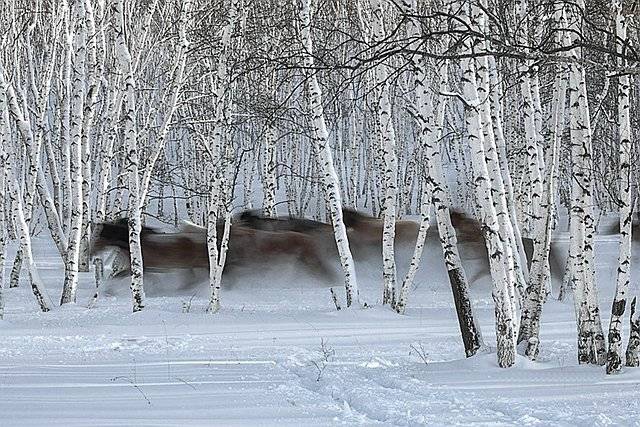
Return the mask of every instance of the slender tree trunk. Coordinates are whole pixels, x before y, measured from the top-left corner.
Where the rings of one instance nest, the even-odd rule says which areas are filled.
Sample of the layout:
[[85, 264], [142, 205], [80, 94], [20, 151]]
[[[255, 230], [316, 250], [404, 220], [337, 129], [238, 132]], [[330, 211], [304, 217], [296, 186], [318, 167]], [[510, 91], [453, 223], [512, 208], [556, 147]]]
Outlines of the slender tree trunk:
[[[26, 261], [31, 281], [32, 291], [41, 310], [44, 312], [51, 310], [52, 305], [43, 283], [40, 278], [37, 268], [34, 261], [31, 246], [31, 240], [30, 231], [26, 221], [20, 192], [13, 169], [13, 165], [18, 165], [17, 160], [14, 154], [11, 140], [9, 116], [9, 109], [7, 99], [7, 85], [3, 75], [4, 71], [0, 66], [0, 161], [3, 165], [4, 180], [9, 190], [7, 194], [13, 208], [13, 217], [16, 224], [18, 236]], [[2, 299], [0, 306], [4, 307]]]
[[125, 95], [123, 111], [124, 115], [124, 145], [126, 149], [125, 165], [128, 177], [129, 191], [129, 216], [128, 220], [131, 273], [131, 288], [133, 300], [133, 313], [142, 310], [145, 305], [145, 298], [143, 280], [143, 263], [140, 236], [142, 225], [142, 204], [139, 179], [139, 162], [137, 142], [136, 115], [135, 82], [133, 73], [132, 60], [125, 37], [124, 10], [123, 0], [117, 0], [113, 6], [116, 41], [115, 47], [117, 60], [124, 77], [124, 89]]
[[[622, 340], [621, 333], [623, 316], [625, 312], [631, 274], [632, 217], [634, 204], [632, 199], [631, 186], [631, 132], [630, 109], [630, 79], [628, 75], [620, 75], [618, 79], [618, 120], [620, 144], [619, 151], [620, 197], [620, 241], [616, 288], [612, 306], [608, 335], [609, 346], [607, 355], [606, 374], [617, 373], [622, 369], [622, 359], [621, 350]], [[622, 5], [620, 1], [615, 1], [614, 6], [616, 13], [616, 20], [617, 52], [623, 55], [624, 45], [627, 41], [627, 17], [622, 14]], [[618, 65], [625, 65], [623, 61], [619, 61]]]
[[[498, 364], [502, 367], [510, 367], [515, 363], [517, 322], [514, 304], [511, 295], [513, 295], [513, 284], [510, 280], [505, 261], [505, 242], [500, 236], [498, 218], [491, 191], [491, 181], [486, 161], [487, 153], [483, 131], [483, 124], [476, 78], [476, 70], [473, 57], [466, 57], [461, 60], [463, 96], [466, 104], [465, 120], [467, 131], [467, 140], [470, 150], [477, 200], [480, 205], [481, 222], [485, 229], [485, 236], [494, 286], [493, 295], [495, 306]], [[460, 17], [465, 24], [481, 27], [482, 13], [479, 7], [472, 6], [470, 12], [464, 6]], [[463, 45], [464, 52], [473, 52], [472, 41], [467, 39]]]
[[[441, 96], [434, 110], [429, 96], [426, 57], [414, 54], [411, 59], [414, 68], [415, 80], [414, 89], [416, 93], [416, 117], [420, 126], [419, 136], [425, 160], [427, 179], [432, 188], [431, 197], [434, 207], [438, 230], [442, 247], [444, 260], [451, 286], [466, 356], [473, 356], [483, 344], [480, 330], [473, 315], [471, 300], [469, 294], [469, 285], [459, 255], [456, 234], [451, 222], [449, 207], [451, 204], [450, 197], [443, 171], [441, 161], [440, 142], [444, 126], [446, 101]], [[409, 16], [409, 37], [418, 39], [421, 34], [419, 21], [414, 17], [417, 16], [415, 0], [409, 0], [404, 2], [404, 10]], [[436, 86], [441, 93], [447, 90], [448, 63], [444, 62], [439, 68], [436, 74], [440, 80]]]
[[[591, 363], [603, 365], [606, 358], [605, 341], [600, 318], [595, 280], [594, 249], [593, 183], [592, 178], [592, 139], [590, 117], [587, 96], [585, 69], [578, 61], [581, 56], [576, 47], [569, 53], [576, 62], [569, 63], [569, 77], [571, 148], [571, 155], [573, 164], [571, 217], [571, 227], [570, 232], [574, 239], [570, 249], [575, 307], [578, 331], [578, 363]], [[577, 26], [584, 9], [584, 2], [579, 0], [570, 20], [574, 30], [579, 30]], [[572, 37], [577, 37], [577, 33], [572, 33]]]
[[264, 152], [263, 159], [263, 191], [264, 195], [263, 200], [263, 212], [265, 216], [272, 217], [276, 217], [276, 184], [277, 180], [276, 159], [276, 132], [275, 125], [270, 120], [266, 127], [265, 134]]
[[[396, 202], [398, 191], [398, 180], [397, 176], [398, 162], [396, 155], [396, 139], [393, 121], [388, 83], [388, 75], [387, 66], [384, 62], [376, 66], [376, 86], [379, 87], [377, 100], [378, 122], [380, 130], [380, 146], [382, 173], [384, 180], [382, 253], [383, 269], [383, 294], [382, 303], [394, 306], [396, 297], [396, 285], [397, 279], [394, 244], [395, 236], [396, 210]], [[381, 0], [370, 0], [373, 14], [373, 40], [377, 43], [382, 43], [386, 37], [384, 26], [384, 8]]]
[[319, 160], [320, 171], [330, 209], [331, 218], [334, 230], [334, 235], [343, 269], [345, 279], [346, 301], [347, 307], [359, 305], [359, 293], [354, 263], [348, 241], [346, 229], [343, 221], [341, 195], [339, 189], [339, 182], [334, 166], [324, 114], [322, 100], [322, 93], [318, 82], [314, 65], [313, 48], [311, 29], [311, 0], [302, 0], [302, 7], [300, 11], [300, 29], [304, 48], [303, 65], [307, 75], [307, 81], [308, 99], [313, 119], [314, 133], [313, 143], [316, 147]]
[[630, 314], [630, 334], [628, 344], [626, 351], [626, 366], [631, 367], [636, 367], [640, 366], [640, 310], [636, 311], [636, 305], [637, 297], [634, 297], [631, 303]]
[[[534, 249], [531, 265], [531, 269], [521, 316], [521, 325], [518, 338], [518, 343], [524, 343], [524, 352], [530, 359], [535, 360], [539, 352], [539, 335], [541, 314], [545, 296], [545, 284], [550, 280], [549, 261], [553, 220], [553, 213], [555, 205], [556, 179], [559, 147], [564, 127], [564, 114], [568, 81], [567, 67], [560, 64], [554, 87], [549, 123], [550, 129], [549, 133], [551, 157], [546, 166], [545, 181], [545, 198], [542, 202], [541, 221], [537, 224], [543, 229], [535, 230]], [[566, 22], [563, 12], [560, 8], [556, 13], [555, 21], [559, 23], [559, 27], [563, 29]], [[560, 46], [565, 46], [565, 36], [560, 32], [557, 38]]]
[[83, 143], [82, 139], [85, 89], [86, 36], [84, 0], [75, 0], [72, 7], [73, 41], [72, 45], [74, 54], [72, 81], [71, 123], [70, 159], [72, 184], [71, 205], [71, 224], [68, 237], [64, 284], [60, 304], [75, 303], [78, 281], [80, 246], [82, 235], [84, 202], [83, 197]]

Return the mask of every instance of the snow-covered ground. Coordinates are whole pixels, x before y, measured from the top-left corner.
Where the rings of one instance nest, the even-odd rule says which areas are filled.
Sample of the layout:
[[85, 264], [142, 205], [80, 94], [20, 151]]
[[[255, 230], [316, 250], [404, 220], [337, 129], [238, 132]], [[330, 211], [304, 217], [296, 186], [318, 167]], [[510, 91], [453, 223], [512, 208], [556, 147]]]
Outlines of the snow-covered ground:
[[[436, 247], [431, 246], [410, 299], [407, 315], [400, 316], [379, 305], [380, 287], [377, 270], [360, 266], [361, 297], [374, 308], [335, 311], [327, 288], [302, 279], [284, 265], [239, 281], [223, 291], [222, 311], [214, 316], [205, 313], [207, 284], [175, 290], [173, 278], [148, 283], [149, 295], [145, 311], [133, 315], [125, 281], [110, 284], [94, 309], [84, 308], [93, 291], [92, 274], [83, 275], [78, 305], [39, 314], [27, 285], [6, 291], [6, 319], [0, 322], [0, 425], [305, 425], [361, 424], [368, 425], [640, 425], [640, 369], [626, 369], [621, 375], [605, 376], [603, 368], [576, 365], [576, 331], [572, 303], [551, 300], [544, 306], [540, 361], [533, 363], [521, 357], [515, 368], [498, 369], [492, 351], [465, 360], [451, 297]], [[602, 238], [598, 246], [598, 269], [604, 326], [608, 325], [617, 247], [616, 237]], [[55, 250], [49, 240], [34, 240], [37, 261], [52, 298], [58, 300], [63, 275]], [[472, 286], [473, 303], [487, 344], [494, 345], [493, 306], [487, 277]]]

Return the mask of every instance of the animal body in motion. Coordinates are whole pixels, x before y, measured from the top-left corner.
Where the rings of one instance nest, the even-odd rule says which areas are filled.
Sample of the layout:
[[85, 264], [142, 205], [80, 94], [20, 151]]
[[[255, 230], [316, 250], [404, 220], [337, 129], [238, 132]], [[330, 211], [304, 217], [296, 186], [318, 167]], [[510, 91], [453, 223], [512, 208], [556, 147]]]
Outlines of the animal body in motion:
[[[272, 231], [244, 226], [240, 223], [231, 225], [225, 271], [230, 271], [238, 268], [254, 266], [258, 263], [268, 263], [284, 259], [294, 258], [312, 274], [328, 279], [333, 279], [333, 271], [329, 268], [309, 236], [293, 231]], [[206, 229], [192, 224], [186, 224], [177, 232], [165, 233], [151, 227], [143, 226], [140, 238], [145, 272], [162, 272], [180, 269], [209, 269], [209, 259], [206, 234]], [[114, 249], [120, 253], [119, 259], [125, 261], [119, 271], [114, 272], [116, 277], [130, 275], [129, 256], [128, 223], [127, 218], [112, 222], [102, 223], [97, 225], [91, 251], [93, 256], [106, 249]], [[219, 246], [223, 230], [224, 224], [218, 224], [217, 233]]]
[[[280, 259], [293, 258], [306, 270], [322, 279], [335, 280], [335, 273], [327, 261], [338, 256], [333, 234], [333, 227], [329, 224], [304, 218], [286, 217], [271, 218], [263, 216], [257, 211], [245, 211], [237, 215], [231, 226], [225, 268], [225, 273], [237, 269], [254, 267], [261, 263], [271, 263]], [[166, 233], [145, 225], [140, 233], [145, 272], [162, 272], [180, 269], [209, 269], [209, 260], [205, 228], [187, 223], [178, 231]], [[354, 258], [359, 261], [381, 257], [382, 251], [383, 220], [359, 212], [344, 208], [343, 215], [349, 242]], [[463, 213], [452, 209], [451, 217], [461, 249], [462, 260], [480, 259], [484, 262], [476, 278], [489, 273], [487, 254], [481, 226], [479, 222]], [[129, 257], [128, 224], [127, 218], [116, 221], [98, 224], [92, 247], [93, 255], [107, 248], [116, 248], [120, 253], [121, 269], [114, 272], [117, 277], [130, 274], [128, 262]], [[396, 221], [395, 245], [400, 252], [413, 249], [418, 232], [419, 225], [413, 221]], [[531, 239], [523, 239], [529, 262], [533, 247]], [[223, 232], [224, 224], [217, 224], [218, 246]], [[430, 232], [430, 239], [437, 239], [437, 232]], [[552, 253], [552, 265], [555, 258]]]

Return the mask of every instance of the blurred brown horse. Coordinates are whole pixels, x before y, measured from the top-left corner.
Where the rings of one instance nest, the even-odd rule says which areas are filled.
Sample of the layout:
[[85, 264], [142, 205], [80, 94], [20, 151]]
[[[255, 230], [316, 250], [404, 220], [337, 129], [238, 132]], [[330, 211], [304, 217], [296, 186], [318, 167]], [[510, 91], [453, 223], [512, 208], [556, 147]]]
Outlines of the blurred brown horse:
[[[483, 262], [483, 273], [489, 272], [489, 262], [484, 235], [480, 222], [460, 211], [450, 210], [451, 221], [453, 226], [456, 231], [456, 235], [460, 246], [461, 257], [464, 259], [476, 259], [481, 258]], [[552, 277], [562, 277], [564, 270], [564, 266], [560, 259], [560, 254], [556, 246], [552, 244], [549, 253], [549, 264]], [[530, 267], [531, 261], [533, 257], [534, 247], [533, 239], [522, 236], [522, 241], [528, 267]]]
[[[317, 238], [320, 234], [333, 240], [333, 228], [331, 224], [307, 219], [288, 216], [274, 218], [261, 216], [257, 211], [245, 211], [238, 216], [239, 223], [255, 229], [274, 231], [293, 231], [315, 236]], [[349, 241], [356, 256], [359, 249], [381, 246], [383, 229], [383, 221], [379, 219], [349, 208], [342, 208], [343, 221], [347, 230]], [[395, 241], [396, 245], [414, 244], [419, 228], [417, 223], [412, 221], [396, 221]]]
[[[275, 232], [231, 224], [225, 271], [243, 267], [251, 267], [261, 263], [269, 263], [292, 258], [299, 262], [313, 274], [325, 278], [333, 278], [333, 270], [329, 268], [309, 237], [299, 232], [287, 231]], [[179, 269], [209, 269], [209, 260], [206, 229], [192, 224], [186, 224], [177, 232], [165, 233], [153, 228], [144, 226], [140, 237], [145, 272], [162, 272]], [[108, 248], [116, 249], [126, 255], [127, 260], [129, 256], [128, 223], [126, 218], [114, 222], [98, 224], [95, 229], [95, 235], [92, 246], [92, 256]], [[224, 224], [217, 225], [218, 248], [224, 231]], [[127, 264], [116, 276], [130, 275], [130, 268]]]

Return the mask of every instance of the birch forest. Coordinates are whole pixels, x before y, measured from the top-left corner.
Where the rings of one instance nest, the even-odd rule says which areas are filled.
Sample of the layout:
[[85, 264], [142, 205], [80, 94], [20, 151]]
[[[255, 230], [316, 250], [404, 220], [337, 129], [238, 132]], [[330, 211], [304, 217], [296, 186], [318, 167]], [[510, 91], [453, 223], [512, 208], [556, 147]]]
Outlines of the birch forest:
[[[235, 260], [234, 244], [272, 252], [281, 245], [314, 268], [322, 268], [320, 262], [335, 263], [337, 273], [325, 295], [332, 305], [360, 316], [375, 305], [403, 317], [419, 299], [413, 293], [423, 257], [435, 257], [444, 268], [454, 315], [442, 320], [454, 325], [466, 357], [489, 351], [500, 368], [513, 367], [520, 355], [535, 362], [548, 344], [541, 337], [548, 301], [560, 299], [573, 317], [578, 364], [602, 365], [609, 374], [640, 365], [640, 318], [638, 277], [632, 277], [637, 218], [634, 213], [640, 184], [638, 137], [640, 126], [640, 9], [634, 0], [599, 0], [0, 0], [0, 318], [10, 319], [12, 288], [27, 287], [40, 311], [53, 318], [68, 304], [101, 311], [100, 287], [116, 273], [115, 263], [125, 263], [130, 310], [141, 313], [148, 305], [146, 272], [157, 262], [146, 239], [151, 222], [199, 239], [206, 254], [207, 288], [206, 309], [213, 321], [225, 307], [225, 273]], [[486, 340], [476, 318], [472, 279], [459, 246], [478, 241], [490, 275], [493, 330], [484, 325]], [[376, 226], [376, 263], [382, 273], [375, 283], [379, 299], [363, 299], [357, 260], [368, 232], [357, 234], [358, 225]], [[267, 242], [242, 228], [251, 214], [259, 221], [309, 221], [317, 232], [269, 232]], [[106, 224], [124, 225], [127, 251], [114, 258], [94, 253], [94, 241]], [[599, 235], [616, 241], [615, 284], [603, 288], [597, 272]], [[32, 245], [44, 239], [55, 249], [64, 281], [54, 284], [42, 278], [43, 266]], [[556, 286], [551, 265], [558, 232], [569, 236]], [[91, 285], [92, 300], [78, 299], [79, 288]], [[428, 236], [435, 236], [439, 251], [426, 253]], [[411, 243], [402, 260], [397, 245]], [[610, 307], [598, 301], [605, 288]], [[604, 217], [616, 219], [605, 227]]]

